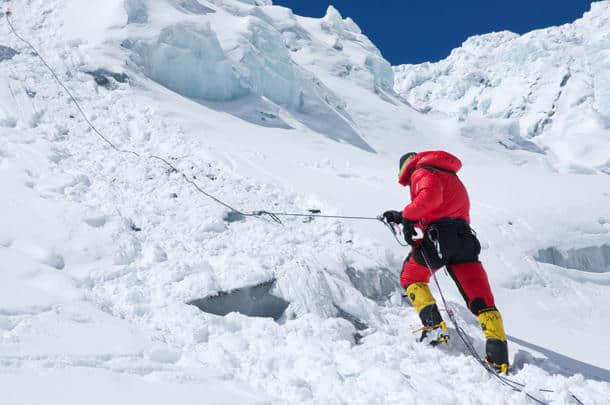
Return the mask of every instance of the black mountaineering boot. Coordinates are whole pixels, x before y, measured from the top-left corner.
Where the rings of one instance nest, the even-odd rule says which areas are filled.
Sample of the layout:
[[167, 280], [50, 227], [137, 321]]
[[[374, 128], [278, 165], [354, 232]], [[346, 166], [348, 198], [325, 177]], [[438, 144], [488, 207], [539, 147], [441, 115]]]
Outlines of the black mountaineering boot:
[[491, 366], [498, 372], [503, 374], [507, 374], [508, 370], [508, 349], [507, 342], [497, 339], [487, 339], [486, 344], [486, 362]]

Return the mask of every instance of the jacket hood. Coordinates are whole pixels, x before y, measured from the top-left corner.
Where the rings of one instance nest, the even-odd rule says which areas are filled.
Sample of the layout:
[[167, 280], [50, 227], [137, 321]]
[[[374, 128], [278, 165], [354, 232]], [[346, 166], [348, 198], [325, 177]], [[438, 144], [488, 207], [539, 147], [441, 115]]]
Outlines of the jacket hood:
[[428, 151], [424, 152], [421, 152], [417, 154], [407, 162], [401, 173], [399, 173], [399, 183], [404, 186], [410, 185], [411, 177], [414, 171], [424, 166], [430, 166], [435, 168], [457, 172], [461, 169], [462, 165], [461, 161], [456, 156], [444, 151]]

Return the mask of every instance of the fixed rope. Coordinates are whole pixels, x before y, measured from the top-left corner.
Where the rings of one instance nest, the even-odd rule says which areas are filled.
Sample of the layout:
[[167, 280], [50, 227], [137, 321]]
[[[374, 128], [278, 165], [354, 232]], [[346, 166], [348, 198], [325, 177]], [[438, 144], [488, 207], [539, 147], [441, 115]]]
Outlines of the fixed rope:
[[139, 158], [143, 158], [155, 160], [160, 162], [168, 168], [171, 172], [179, 174], [185, 182], [192, 186], [196, 191], [233, 212], [245, 217], [268, 217], [273, 221], [282, 225], [281, 217], [333, 218], [334, 219], [357, 220], [376, 220], [385, 223], [380, 217], [349, 216], [331, 215], [321, 215], [318, 210], [313, 210], [309, 213], [274, 212], [265, 210], [260, 210], [249, 212], [245, 212], [236, 208], [224, 201], [207, 192], [194, 181], [185, 173], [165, 158], [155, 155], [144, 155], [134, 150], [124, 149], [119, 147], [102, 133], [91, 121], [74, 95], [63, 82], [58, 75], [33, 44], [18, 33], [10, 18], [12, 14], [11, 10], [6, 10], [5, 17], [11, 33], [23, 43], [31, 50], [33, 55], [37, 57], [43, 65], [51, 74], [55, 80], [64, 90], [76, 107], [80, 115], [91, 129], [105, 144], [118, 153], [128, 154]]

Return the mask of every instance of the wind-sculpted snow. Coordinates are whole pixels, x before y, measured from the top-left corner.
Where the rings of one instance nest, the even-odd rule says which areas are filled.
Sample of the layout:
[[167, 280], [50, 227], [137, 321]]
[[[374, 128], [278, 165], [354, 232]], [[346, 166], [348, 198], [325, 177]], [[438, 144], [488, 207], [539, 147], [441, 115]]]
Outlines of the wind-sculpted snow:
[[516, 123], [519, 128], [518, 136], [530, 140], [547, 151], [556, 166], [578, 172], [580, 167], [602, 170], [606, 166], [610, 149], [610, 25], [608, 21], [610, 14], [610, 3], [603, 1], [592, 3], [592, 10], [574, 23], [531, 32], [520, 36], [509, 31], [471, 37], [441, 62], [399, 66], [395, 68], [397, 91], [418, 109], [442, 111], [465, 121], [478, 117], [487, 117]]

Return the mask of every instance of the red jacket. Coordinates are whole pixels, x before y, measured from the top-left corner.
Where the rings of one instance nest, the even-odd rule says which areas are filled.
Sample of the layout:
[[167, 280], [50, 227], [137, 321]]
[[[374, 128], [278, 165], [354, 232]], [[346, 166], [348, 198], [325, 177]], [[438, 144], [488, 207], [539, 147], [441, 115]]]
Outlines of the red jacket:
[[466, 189], [455, 173], [462, 167], [461, 161], [452, 154], [442, 151], [429, 151], [419, 153], [409, 160], [399, 175], [399, 183], [405, 186], [410, 185], [411, 203], [405, 207], [402, 213], [403, 218], [419, 223], [420, 228], [424, 229], [431, 223], [443, 218], [461, 218], [470, 223], [470, 203]]

